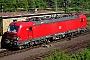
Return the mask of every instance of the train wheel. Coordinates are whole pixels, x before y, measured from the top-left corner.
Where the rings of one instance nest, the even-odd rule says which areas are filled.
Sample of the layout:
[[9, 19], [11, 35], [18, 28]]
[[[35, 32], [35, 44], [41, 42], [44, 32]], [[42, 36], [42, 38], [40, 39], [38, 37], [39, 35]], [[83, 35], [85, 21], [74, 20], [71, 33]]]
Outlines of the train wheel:
[[80, 31], [80, 35], [81, 34], [84, 32]]
[[71, 33], [71, 38], [75, 37], [74, 36], [74, 33]]
[[30, 46], [34, 46], [35, 43], [32, 41], [31, 43], [30, 41]]
[[53, 40], [53, 38], [50, 38], [50, 42], [54, 41]]
[[70, 32], [68, 35], [68, 39], [71, 40], [71, 38], [72, 34]]
[[68, 36], [68, 34], [65, 34], [65, 38], [69, 37]]
[[20, 51], [22, 48], [22, 46], [19, 46]]
[[45, 42], [47, 44], [50, 42], [49, 39], [46, 39]]
[[76, 32], [73, 32], [73, 36], [76, 36]]
[[28, 49], [30, 47], [29, 43], [25, 46], [27, 46]]

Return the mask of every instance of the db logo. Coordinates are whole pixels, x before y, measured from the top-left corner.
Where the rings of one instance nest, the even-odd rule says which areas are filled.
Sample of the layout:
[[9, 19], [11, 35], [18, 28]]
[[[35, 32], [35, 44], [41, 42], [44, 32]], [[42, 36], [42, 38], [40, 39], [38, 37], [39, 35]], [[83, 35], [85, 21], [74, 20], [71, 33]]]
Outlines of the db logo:
[[63, 26], [59, 26], [59, 29], [63, 28], [61, 27]]

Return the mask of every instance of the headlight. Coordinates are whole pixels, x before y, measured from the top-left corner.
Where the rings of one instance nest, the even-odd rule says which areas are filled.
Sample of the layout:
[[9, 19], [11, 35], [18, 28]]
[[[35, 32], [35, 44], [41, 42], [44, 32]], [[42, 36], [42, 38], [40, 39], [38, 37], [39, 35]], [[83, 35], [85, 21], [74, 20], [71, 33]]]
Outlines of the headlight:
[[20, 40], [20, 37], [17, 37], [17, 40]]

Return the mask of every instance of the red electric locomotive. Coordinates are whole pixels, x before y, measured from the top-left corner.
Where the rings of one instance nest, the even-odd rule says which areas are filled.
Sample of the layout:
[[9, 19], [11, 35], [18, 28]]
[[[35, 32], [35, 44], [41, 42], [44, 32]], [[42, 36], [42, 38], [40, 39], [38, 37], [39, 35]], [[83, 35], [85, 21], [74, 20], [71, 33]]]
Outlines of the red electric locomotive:
[[27, 47], [37, 44], [48, 42], [51, 42], [49, 41], [60, 39], [67, 36], [68, 37], [69, 37], [75, 34], [80, 33], [81, 33], [81, 32], [86, 30], [87, 23], [86, 16], [82, 14], [75, 14], [77, 15], [72, 15], [65, 17], [60, 17], [60, 18], [58, 17], [47, 20], [43, 19], [39, 21], [36, 20], [32, 21], [34, 20], [30, 21], [19, 21], [11, 22], [8, 28], [8, 31], [6, 33], [6, 39], [4, 41], [6, 45], [7, 46], [14, 47], [12, 48], [17, 48], [21, 49]]

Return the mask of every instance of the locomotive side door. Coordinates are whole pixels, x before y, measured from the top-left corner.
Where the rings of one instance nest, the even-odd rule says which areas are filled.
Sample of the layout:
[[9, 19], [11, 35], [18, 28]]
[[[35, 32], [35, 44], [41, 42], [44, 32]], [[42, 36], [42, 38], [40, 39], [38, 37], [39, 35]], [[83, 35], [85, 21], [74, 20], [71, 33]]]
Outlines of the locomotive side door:
[[32, 38], [32, 34], [33, 36], [32, 32], [33, 33], [32, 27], [29, 27], [28, 38], [30, 41]]

